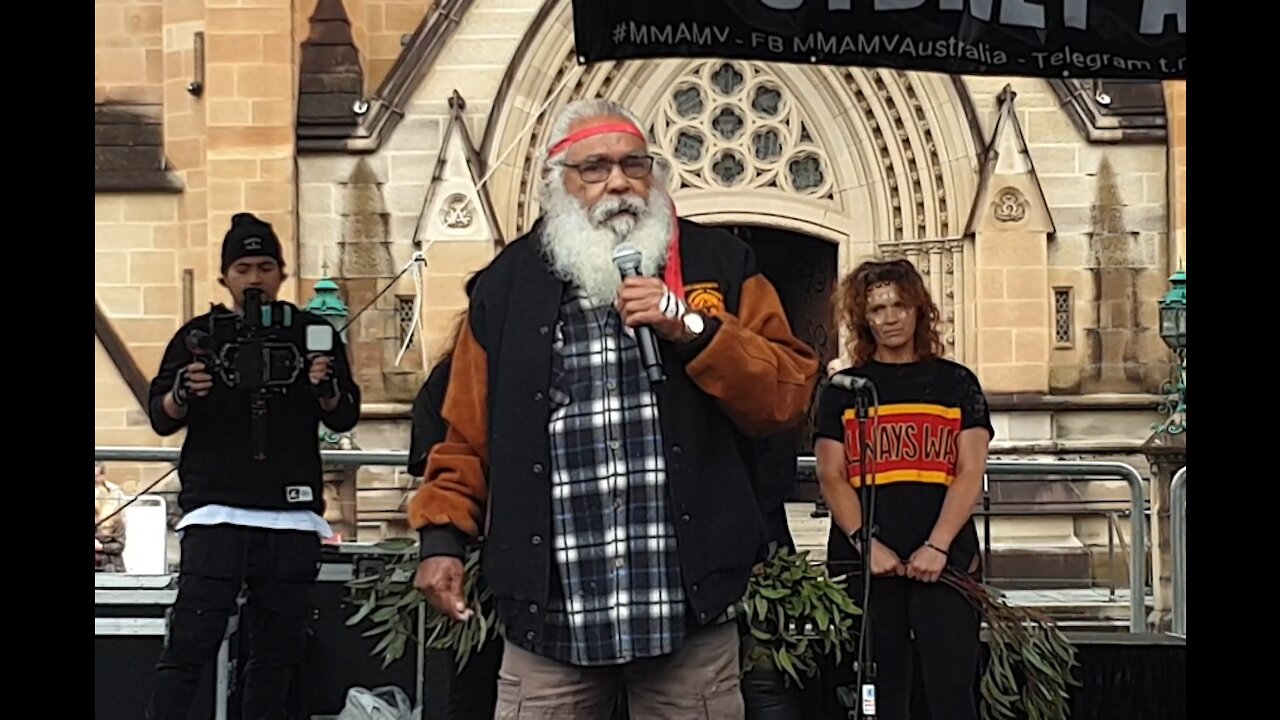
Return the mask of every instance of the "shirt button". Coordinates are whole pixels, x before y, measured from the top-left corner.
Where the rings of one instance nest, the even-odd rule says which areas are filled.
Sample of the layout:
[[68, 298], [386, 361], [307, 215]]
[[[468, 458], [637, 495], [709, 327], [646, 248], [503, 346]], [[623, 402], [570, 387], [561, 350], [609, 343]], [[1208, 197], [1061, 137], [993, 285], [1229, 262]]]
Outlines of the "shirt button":
[[531, 603], [529, 606], [529, 612], [532, 614], [536, 614], [538, 611], [538, 605], [535, 603]]
[[536, 474], [541, 474], [543, 471], [543, 465], [540, 463], [535, 463], [532, 467], [532, 471]]
[[617, 391], [617, 384], [613, 381], [608, 381], [606, 384], [607, 389], [612, 392]]
[[692, 586], [692, 592], [697, 593], [699, 590], [699, 584], [695, 583]]
[[541, 402], [544, 398], [544, 394], [540, 391], [535, 392], [533, 397], [536, 402]]
[[679, 445], [672, 445], [671, 451], [673, 454], [678, 455], [682, 452], [682, 447]]
[[533, 535], [531, 538], [531, 544], [536, 546], [541, 544], [542, 540], [541, 535]]
[[525, 632], [525, 636], [528, 641], [533, 641], [536, 637], [536, 632], [532, 630]]
[[549, 334], [549, 326], [544, 325], [539, 327], [539, 333], [544, 336]]
[[612, 449], [615, 450], [619, 449], [621, 443], [617, 440], [611, 440], [609, 444]]
[[616, 558], [614, 564], [616, 568], [623, 568], [625, 564], [624, 558]]
[[688, 514], [683, 514], [681, 517], [681, 521], [686, 524], [690, 522], [692, 517]]

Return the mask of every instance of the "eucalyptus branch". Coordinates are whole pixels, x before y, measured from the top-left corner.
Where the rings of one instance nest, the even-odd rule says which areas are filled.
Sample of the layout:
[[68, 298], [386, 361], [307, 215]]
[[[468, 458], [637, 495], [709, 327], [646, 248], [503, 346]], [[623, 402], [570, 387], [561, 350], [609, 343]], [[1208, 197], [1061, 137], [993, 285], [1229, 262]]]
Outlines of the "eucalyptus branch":
[[939, 580], [955, 589], [972, 602], [986, 620], [988, 628], [990, 658], [980, 682], [981, 700], [980, 709], [983, 720], [1017, 720], [1024, 717], [1040, 720], [1066, 720], [1070, 714], [1068, 687], [1081, 685], [1072, 672], [1078, 667], [1077, 650], [1046, 615], [1032, 608], [1013, 606], [1003, 600], [995, 590], [948, 566]]
[[[432, 608], [411, 582], [419, 562], [417, 545], [412, 539], [400, 538], [380, 542], [377, 547], [389, 553], [388, 560], [378, 573], [354, 578], [347, 583], [351, 601], [359, 607], [345, 623], [350, 627], [364, 622], [373, 626], [362, 634], [367, 637], [382, 636], [370, 654], [382, 654], [384, 668], [398, 660], [409, 645], [424, 641], [428, 650], [451, 650], [456, 658], [456, 670], [460, 672], [472, 655], [498, 634], [496, 611], [490, 603], [490, 590], [479, 582], [480, 554], [477, 548], [469, 552], [464, 563], [464, 599], [474, 613], [468, 621], [458, 623]], [[426, 613], [425, 638], [419, 637], [417, 632], [418, 612]]]
[[744, 663], [744, 672], [765, 661], [784, 673], [788, 681], [803, 686], [802, 676], [812, 678], [817, 674], [819, 658], [832, 654], [837, 662], [854, 648], [854, 619], [860, 612], [849, 597], [842, 581], [830, 578], [823, 565], [809, 562], [807, 551], [798, 553], [780, 550], [752, 573], [744, 601], [746, 623], [755, 642]]

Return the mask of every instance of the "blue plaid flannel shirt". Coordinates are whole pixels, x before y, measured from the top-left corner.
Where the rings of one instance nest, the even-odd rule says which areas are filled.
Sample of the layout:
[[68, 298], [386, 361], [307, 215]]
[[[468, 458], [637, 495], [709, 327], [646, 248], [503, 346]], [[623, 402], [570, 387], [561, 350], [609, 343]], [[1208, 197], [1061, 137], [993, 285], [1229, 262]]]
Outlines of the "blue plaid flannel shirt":
[[679, 648], [686, 629], [686, 599], [681, 577], [675, 532], [667, 499], [665, 461], [657, 403], [642, 366], [637, 342], [612, 306], [592, 308], [579, 291], [569, 290], [564, 297], [555, 336], [551, 396], [554, 405], [550, 424], [555, 568], [561, 587], [548, 604], [545, 653], [556, 660], [580, 666], [609, 665], [668, 654]]

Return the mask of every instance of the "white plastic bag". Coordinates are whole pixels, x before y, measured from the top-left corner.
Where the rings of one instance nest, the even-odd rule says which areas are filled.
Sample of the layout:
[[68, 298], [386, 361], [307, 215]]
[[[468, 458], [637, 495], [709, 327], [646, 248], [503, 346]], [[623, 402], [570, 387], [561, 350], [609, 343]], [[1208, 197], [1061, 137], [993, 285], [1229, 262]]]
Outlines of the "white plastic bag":
[[384, 686], [371, 690], [359, 687], [349, 688], [343, 710], [336, 716], [335, 720], [416, 720], [411, 701], [405, 692], [397, 686]]

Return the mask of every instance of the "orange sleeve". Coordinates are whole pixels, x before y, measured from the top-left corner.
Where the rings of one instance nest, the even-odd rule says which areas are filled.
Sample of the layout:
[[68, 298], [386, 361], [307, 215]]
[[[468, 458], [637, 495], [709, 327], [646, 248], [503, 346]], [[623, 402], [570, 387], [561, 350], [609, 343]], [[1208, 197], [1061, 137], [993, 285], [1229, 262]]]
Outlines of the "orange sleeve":
[[463, 323], [455, 349], [442, 414], [448, 428], [445, 440], [431, 448], [423, 481], [411, 500], [408, 509], [408, 522], [416, 530], [432, 527], [450, 526], [470, 537], [478, 536], [488, 493], [487, 482], [488, 460], [487, 355], [473, 335], [468, 321]]
[[686, 366], [689, 376], [704, 391], [718, 399], [722, 407], [747, 435], [763, 436], [788, 429], [802, 421], [806, 415], [819, 372], [819, 362], [815, 351], [793, 334], [775, 289], [763, 275], [757, 273], [743, 283], [738, 316], [722, 311], [709, 313], [721, 324], [710, 341]]

